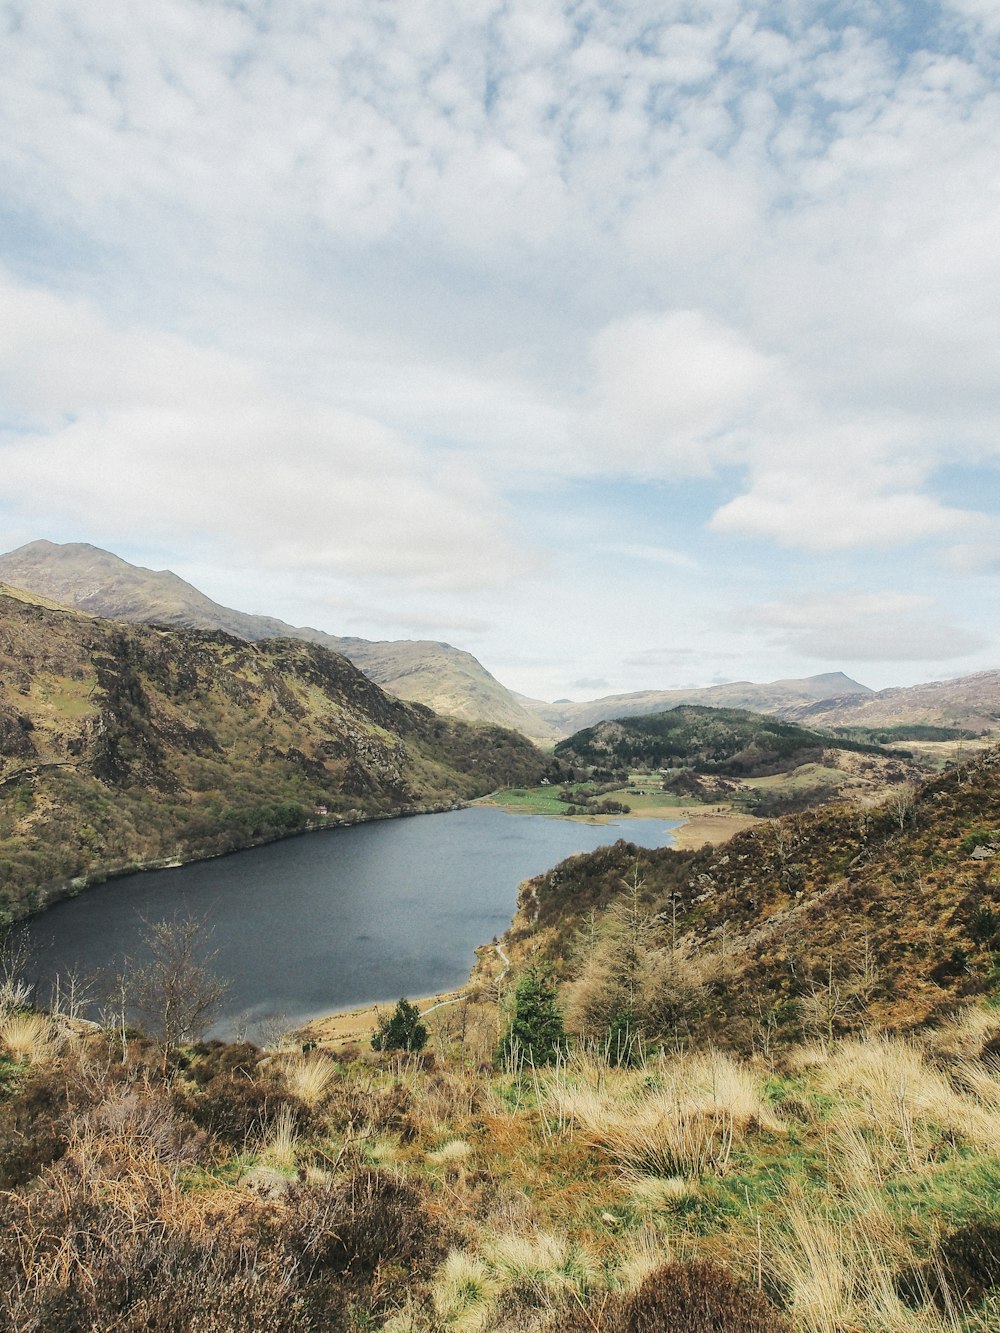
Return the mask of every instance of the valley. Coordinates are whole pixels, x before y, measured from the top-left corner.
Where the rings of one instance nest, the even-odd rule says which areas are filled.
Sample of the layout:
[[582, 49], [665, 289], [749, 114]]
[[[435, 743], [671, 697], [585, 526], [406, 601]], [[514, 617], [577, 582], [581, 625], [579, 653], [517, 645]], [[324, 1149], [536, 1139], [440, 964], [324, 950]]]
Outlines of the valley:
[[[1000, 752], [992, 743], [994, 673], [912, 690], [872, 692], [832, 677], [598, 702], [542, 715], [552, 748], [541, 750], [521, 731], [433, 712], [400, 696], [407, 675], [416, 694], [441, 687], [432, 644], [396, 645], [394, 693], [305, 632], [250, 634], [247, 623], [168, 628], [140, 597], [126, 620], [108, 620], [93, 585], [78, 591], [85, 610], [6, 584], [0, 591], [0, 889], [8, 922], [33, 913], [33, 940], [52, 932], [48, 987], [9, 950], [0, 983], [0, 1309], [11, 1328], [196, 1327], [432, 1333], [645, 1333], [652, 1328], [769, 1333], [986, 1333], [1000, 1321], [1000, 1018]], [[186, 985], [215, 996], [212, 1007], [179, 1027], [149, 928], [178, 936], [181, 904], [219, 931], [204, 959], [187, 958]], [[412, 1048], [373, 1050], [372, 1025], [386, 1022], [396, 995], [434, 993], [448, 1002], [421, 1005]], [[141, 865], [192, 863], [127, 879], [41, 912], [60, 899]], [[471, 830], [457, 876], [448, 871], [447, 821]], [[513, 863], [511, 828], [541, 838], [533, 865]], [[477, 672], [447, 704], [489, 711], [497, 700], [470, 704]], [[229, 1001], [210, 979], [228, 968], [238, 983]], [[670, 847], [638, 834], [679, 823]], [[364, 849], [392, 845], [396, 859], [365, 860]]]

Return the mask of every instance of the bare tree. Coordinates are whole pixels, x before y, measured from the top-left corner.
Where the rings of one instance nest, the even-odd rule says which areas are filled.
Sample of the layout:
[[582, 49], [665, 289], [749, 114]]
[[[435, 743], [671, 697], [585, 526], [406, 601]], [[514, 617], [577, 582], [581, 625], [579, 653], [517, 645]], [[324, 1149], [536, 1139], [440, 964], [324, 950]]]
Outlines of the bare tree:
[[151, 956], [150, 961], [134, 969], [130, 978], [131, 1006], [162, 1044], [162, 1071], [165, 1077], [170, 1050], [182, 1043], [197, 1040], [207, 1030], [229, 985], [212, 971], [209, 965], [215, 954], [206, 948], [209, 931], [203, 919], [176, 916], [172, 919], [147, 924], [144, 941]]
[[909, 823], [915, 822], [918, 800], [916, 784], [911, 783], [905, 783], [891, 791], [886, 804], [901, 834]]

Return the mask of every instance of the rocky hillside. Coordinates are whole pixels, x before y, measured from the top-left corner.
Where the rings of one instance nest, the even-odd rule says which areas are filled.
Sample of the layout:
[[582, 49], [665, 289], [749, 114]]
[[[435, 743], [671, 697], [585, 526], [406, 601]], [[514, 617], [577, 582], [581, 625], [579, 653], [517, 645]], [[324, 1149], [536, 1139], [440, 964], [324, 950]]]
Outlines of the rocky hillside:
[[170, 571], [155, 571], [135, 566], [111, 553], [86, 543], [57, 544], [40, 539], [0, 556], [0, 579], [60, 604], [109, 619], [224, 632], [253, 643], [282, 636], [319, 644], [345, 656], [371, 679], [391, 693], [450, 716], [515, 728], [533, 739], [547, 740], [556, 737], [546, 722], [496, 680], [471, 654], [446, 643], [426, 641], [371, 641], [354, 637], [340, 637], [314, 628], [293, 626], [273, 617], [245, 613], [218, 604]]
[[871, 729], [896, 726], [938, 727], [995, 734], [1000, 730], [1000, 671], [983, 671], [964, 677], [872, 692], [863, 697], [828, 699], [783, 712], [785, 716], [810, 726], [825, 727], [863, 727]]
[[889, 1028], [913, 1027], [969, 996], [991, 992], [1000, 977], [1000, 749], [994, 749], [919, 786], [902, 786], [877, 808], [834, 806], [768, 822], [723, 844], [696, 852], [640, 849], [625, 842], [571, 860], [523, 887], [520, 912], [508, 946], [520, 957], [544, 956], [564, 981], [578, 1027], [599, 1037], [625, 1009], [650, 1035], [709, 1035], [747, 1047], [772, 1035], [828, 1035], [869, 1022]]
[[227, 634], [125, 625], [0, 595], [0, 912], [9, 919], [42, 906], [70, 883], [140, 863], [209, 855], [285, 835], [307, 826], [426, 809], [477, 795], [509, 782], [537, 781], [545, 762], [533, 745], [514, 732], [446, 719], [386, 694], [343, 657], [317, 645], [282, 638], [250, 643]]

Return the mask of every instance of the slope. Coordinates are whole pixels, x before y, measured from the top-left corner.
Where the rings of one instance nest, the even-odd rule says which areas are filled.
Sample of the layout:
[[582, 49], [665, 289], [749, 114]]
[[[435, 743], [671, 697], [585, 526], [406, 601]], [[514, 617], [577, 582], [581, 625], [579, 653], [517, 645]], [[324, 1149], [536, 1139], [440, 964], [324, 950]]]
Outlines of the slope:
[[874, 728], [905, 725], [967, 729], [995, 735], [1000, 727], [1000, 671], [983, 671], [968, 676], [907, 687], [898, 687], [871, 693], [862, 698], [829, 699], [786, 712], [790, 719], [821, 727], [859, 726]]
[[700, 773], [716, 773], [731, 777], [763, 776], [788, 771], [800, 765], [820, 759], [826, 749], [841, 749], [855, 753], [882, 754], [878, 746], [854, 742], [747, 710], [683, 705], [667, 711], [609, 720], [584, 729], [555, 745], [555, 755], [564, 762], [625, 768], [689, 767]]
[[316, 643], [342, 654], [389, 692], [453, 716], [512, 727], [536, 739], [551, 739], [549, 730], [530, 708], [526, 708], [470, 654], [447, 643], [424, 641], [374, 641], [333, 635], [310, 627], [294, 627], [276, 618], [249, 614], [218, 604], [170, 571], [155, 571], [135, 566], [111, 553], [86, 543], [58, 544], [40, 539], [0, 556], [0, 579], [78, 610], [111, 619], [208, 630], [219, 630], [251, 642], [283, 636]]
[[736, 682], [707, 687], [677, 690], [651, 690], [608, 696], [591, 701], [548, 704], [525, 700], [556, 732], [563, 736], [606, 719], [641, 715], [662, 711], [686, 704], [697, 704], [718, 708], [740, 708], [785, 716], [810, 707], [819, 701], [866, 696], [872, 691], [839, 672], [798, 679], [790, 679], [767, 683]]
[[507, 942], [515, 957], [545, 957], [565, 982], [579, 1028], [602, 1038], [628, 991], [632, 1020], [657, 1037], [708, 1036], [748, 1048], [756, 1041], [811, 1032], [825, 1037], [867, 1024], [910, 1029], [972, 995], [993, 992], [1000, 977], [1000, 750], [994, 749], [919, 786], [900, 786], [880, 808], [833, 806], [773, 821], [699, 852], [647, 851], [624, 842], [569, 861], [523, 887], [518, 918]]
[[286, 639], [249, 643], [226, 634], [121, 624], [0, 596], [0, 910], [8, 919], [44, 905], [71, 884], [144, 862], [206, 856], [286, 835], [314, 823], [333, 823], [435, 808], [488, 791], [506, 781], [538, 780], [544, 760], [520, 734], [494, 727], [475, 727], [387, 695], [343, 657], [317, 645]]

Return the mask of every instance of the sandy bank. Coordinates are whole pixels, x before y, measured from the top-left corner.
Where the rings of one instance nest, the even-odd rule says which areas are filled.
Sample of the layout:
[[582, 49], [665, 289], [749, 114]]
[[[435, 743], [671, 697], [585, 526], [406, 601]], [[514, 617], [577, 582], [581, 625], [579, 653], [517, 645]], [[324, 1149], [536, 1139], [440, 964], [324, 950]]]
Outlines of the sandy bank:
[[[380, 1014], [392, 1013], [396, 1000], [330, 1013], [315, 1019], [295, 1031], [295, 1040], [314, 1041], [321, 1047], [337, 1050], [349, 1045], [360, 1044], [367, 1045], [376, 1028]], [[464, 994], [463, 988], [421, 998], [411, 1001], [416, 1004], [422, 1015], [429, 1012], [435, 1006], [453, 1002]]]

